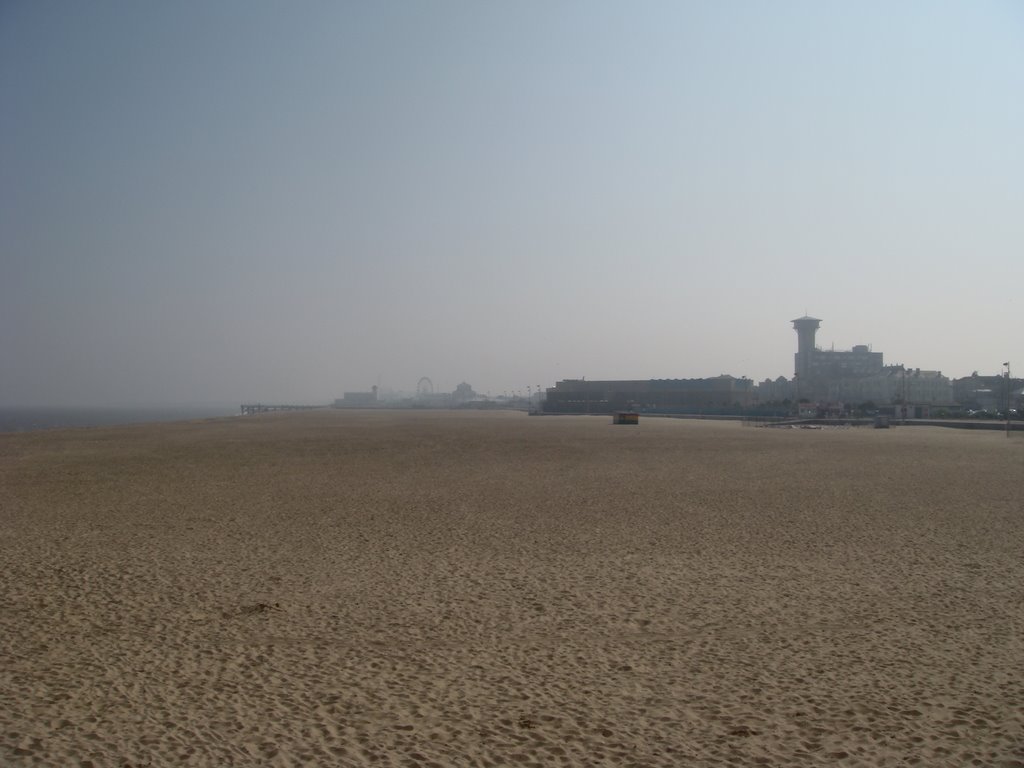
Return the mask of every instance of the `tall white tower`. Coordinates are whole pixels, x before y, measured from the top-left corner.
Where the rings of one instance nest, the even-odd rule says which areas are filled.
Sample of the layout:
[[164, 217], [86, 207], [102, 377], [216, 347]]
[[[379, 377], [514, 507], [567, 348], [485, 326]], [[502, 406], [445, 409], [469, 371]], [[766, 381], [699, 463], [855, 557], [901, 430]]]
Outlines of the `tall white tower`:
[[807, 380], [810, 367], [810, 361], [815, 349], [815, 338], [816, 332], [822, 320], [805, 315], [791, 321], [798, 335], [798, 350], [795, 356], [795, 373], [801, 379]]

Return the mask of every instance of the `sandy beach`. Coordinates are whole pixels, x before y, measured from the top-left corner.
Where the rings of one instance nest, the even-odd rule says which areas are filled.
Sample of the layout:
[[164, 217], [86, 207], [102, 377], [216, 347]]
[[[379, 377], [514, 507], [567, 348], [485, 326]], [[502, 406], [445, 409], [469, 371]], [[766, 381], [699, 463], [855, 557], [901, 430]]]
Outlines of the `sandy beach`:
[[704, 421], [643, 418], [639, 426], [612, 426], [606, 417], [531, 417], [517, 413], [314, 411], [185, 423], [0, 435], [0, 764], [19, 766], [305, 765], [446, 766], [1024, 766], [1024, 435], [933, 428], [778, 430]]

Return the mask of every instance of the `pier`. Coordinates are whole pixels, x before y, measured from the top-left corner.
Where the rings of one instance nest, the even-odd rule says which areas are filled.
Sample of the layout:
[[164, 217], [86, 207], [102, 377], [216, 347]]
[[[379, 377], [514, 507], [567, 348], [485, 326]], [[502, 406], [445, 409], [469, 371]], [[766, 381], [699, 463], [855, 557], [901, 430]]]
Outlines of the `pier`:
[[263, 404], [243, 404], [240, 406], [242, 415], [252, 415], [269, 412], [280, 411], [305, 410], [320, 408], [325, 406], [307, 405], [285, 405], [279, 404], [275, 405]]

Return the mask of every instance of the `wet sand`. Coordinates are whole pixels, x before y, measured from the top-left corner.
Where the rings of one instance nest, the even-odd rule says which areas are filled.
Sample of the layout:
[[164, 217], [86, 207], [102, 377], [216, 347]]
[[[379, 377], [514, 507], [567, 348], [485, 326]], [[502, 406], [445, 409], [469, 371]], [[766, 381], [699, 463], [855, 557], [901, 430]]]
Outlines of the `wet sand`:
[[0, 764], [71, 766], [221, 765], [534, 766], [1024, 766], [1024, 436], [934, 428], [777, 430], [699, 421], [643, 418], [639, 426], [614, 426], [604, 417], [530, 417], [515, 413], [318, 411], [190, 423], [0, 435]]

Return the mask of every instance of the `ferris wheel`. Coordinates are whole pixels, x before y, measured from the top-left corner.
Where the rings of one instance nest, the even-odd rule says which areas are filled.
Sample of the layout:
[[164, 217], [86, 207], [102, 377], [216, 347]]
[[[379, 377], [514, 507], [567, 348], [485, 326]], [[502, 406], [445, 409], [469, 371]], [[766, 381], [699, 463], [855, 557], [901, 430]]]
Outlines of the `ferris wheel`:
[[417, 384], [416, 391], [418, 400], [427, 398], [433, 394], [434, 390], [432, 382], [429, 377], [421, 377]]

